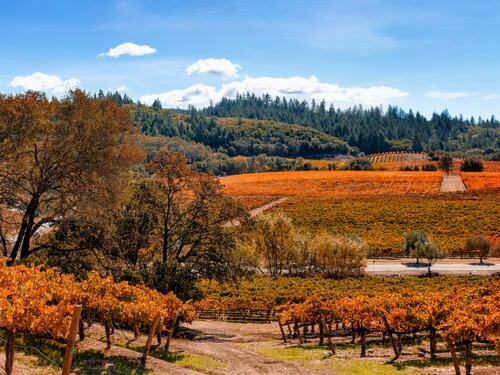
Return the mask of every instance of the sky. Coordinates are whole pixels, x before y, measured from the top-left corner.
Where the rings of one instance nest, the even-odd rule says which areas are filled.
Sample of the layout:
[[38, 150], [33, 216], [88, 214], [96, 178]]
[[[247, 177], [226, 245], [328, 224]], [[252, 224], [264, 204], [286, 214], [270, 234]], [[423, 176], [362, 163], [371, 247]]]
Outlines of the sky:
[[0, 31], [3, 36], [0, 46], [0, 93], [18, 93], [29, 89], [44, 91], [50, 95], [61, 96], [70, 88], [77, 86], [89, 91], [119, 91], [145, 103], [160, 99], [164, 107], [205, 106], [210, 103], [248, 91], [308, 100], [325, 100], [336, 107], [387, 105], [397, 105], [407, 110], [411, 108], [427, 115], [447, 109], [452, 115], [500, 117], [500, 0], [338, 0], [324, 1], [308, 0], [264, 1], [118, 0], [110, 1], [0, 0]]

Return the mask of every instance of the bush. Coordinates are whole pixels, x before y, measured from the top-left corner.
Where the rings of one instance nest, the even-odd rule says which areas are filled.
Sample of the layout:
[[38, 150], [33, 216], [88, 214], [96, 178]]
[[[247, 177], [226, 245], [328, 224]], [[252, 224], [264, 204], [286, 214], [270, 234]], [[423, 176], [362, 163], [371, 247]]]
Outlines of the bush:
[[426, 164], [422, 165], [422, 171], [437, 171], [437, 166], [433, 164]]
[[484, 170], [483, 164], [480, 160], [473, 158], [466, 158], [462, 164], [460, 168], [461, 171], [466, 172], [480, 172]]
[[418, 171], [420, 170], [418, 166], [409, 166], [408, 165], [400, 167], [400, 171]]
[[342, 167], [342, 170], [355, 170], [359, 171], [374, 170], [374, 168], [371, 161], [367, 158], [361, 157], [362, 158], [358, 158], [350, 160], [347, 164]]
[[313, 241], [312, 246], [318, 271], [325, 277], [339, 279], [343, 278], [360, 276], [364, 273], [365, 261], [368, 251], [368, 247], [366, 243], [358, 239], [343, 236], [335, 237], [329, 234], [324, 233], [315, 237]]

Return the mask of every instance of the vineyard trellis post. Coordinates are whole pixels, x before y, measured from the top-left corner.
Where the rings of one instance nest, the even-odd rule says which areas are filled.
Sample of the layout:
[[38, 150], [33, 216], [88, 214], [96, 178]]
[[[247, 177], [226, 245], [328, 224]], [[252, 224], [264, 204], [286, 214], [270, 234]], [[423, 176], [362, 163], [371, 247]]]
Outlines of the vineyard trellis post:
[[142, 365], [144, 366], [146, 365], [147, 357], [148, 357], [152, 342], [156, 332], [156, 329], [160, 320], [160, 316], [157, 316], [152, 323], [150, 327], [148, 336], [145, 348], [143, 353], [142, 360]]
[[177, 322], [178, 316], [180, 312], [178, 311], [177, 311], [174, 316], [172, 320], [171, 325], [169, 328], [165, 346], [164, 349], [164, 351], [168, 352], [173, 332], [174, 330]]
[[332, 338], [332, 334], [331, 329], [329, 329], [324, 318], [322, 318], [321, 321], [321, 326], [322, 324], [324, 334], [326, 335], [327, 341], [328, 346], [331, 351], [332, 355], [336, 354], [336, 349], [334, 344], [333, 343]]
[[66, 344], [63, 367], [62, 371], [62, 375], [69, 375], [71, 367], [72, 359], [73, 355], [73, 351], [76, 339], [76, 335], [78, 330], [81, 316], [82, 306], [80, 305], [75, 305], [66, 342]]
[[278, 323], [282, 336], [284, 343], [287, 343], [287, 341], [285, 333], [283, 327], [281, 323], [281, 320], [279, 316], [277, 320], [278, 322]]

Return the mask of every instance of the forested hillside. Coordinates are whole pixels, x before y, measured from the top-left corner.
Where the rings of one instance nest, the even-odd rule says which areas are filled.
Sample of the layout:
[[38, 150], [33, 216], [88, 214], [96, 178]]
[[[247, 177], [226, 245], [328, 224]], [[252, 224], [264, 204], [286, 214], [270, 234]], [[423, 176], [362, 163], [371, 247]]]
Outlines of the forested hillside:
[[270, 156], [293, 157], [309, 157], [314, 156], [323, 157], [349, 153], [353, 151], [345, 141], [317, 130], [302, 126], [264, 120], [208, 117], [194, 110], [185, 115], [176, 113], [156, 107], [139, 106], [129, 106], [133, 114], [134, 121], [140, 128], [142, 133], [148, 135], [161, 135], [169, 137], [179, 137], [185, 140], [197, 142], [230, 156], [253, 156], [264, 154]]
[[277, 98], [273, 99], [268, 95], [258, 97], [252, 94], [239, 95], [234, 99], [223, 98], [220, 102], [201, 111], [207, 115], [221, 117], [237, 117], [277, 121], [288, 123], [299, 124], [319, 130], [333, 136], [339, 137], [368, 154], [396, 150], [407, 150], [420, 151], [424, 149], [450, 151], [465, 151], [478, 148], [490, 152], [500, 147], [500, 123], [493, 115], [490, 119], [453, 117], [445, 110], [440, 114], [434, 113], [429, 120], [419, 113], [411, 110], [406, 112], [396, 106], [389, 106], [385, 112], [379, 106], [365, 109], [360, 106], [344, 109], [332, 107], [327, 108], [324, 101], [318, 104], [314, 101], [310, 104], [304, 101], [301, 102], [295, 99]]
[[[127, 107], [132, 114], [134, 122], [144, 135], [173, 137], [207, 147], [210, 152], [219, 154], [216, 158], [242, 156], [253, 157], [265, 155], [269, 157], [294, 158], [302, 157], [311, 159], [332, 158], [339, 155], [356, 155], [360, 152], [367, 154], [395, 151], [438, 151], [451, 152], [458, 156], [473, 153], [488, 159], [498, 159], [500, 146], [500, 123], [493, 115], [490, 119], [453, 117], [445, 110], [441, 114], [434, 113], [430, 120], [418, 112], [406, 111], [391, 105], [385, 111], [380, 107], [364, 108], [360, 106], [344, 109], [326, 107], [324, 100], [320, 104], [277, 97], [273, 99], [268, 95], [258, 97], [252, 94], [240, 95], [233, 99], [224, 98], [219, 102], [204, 109], [175, 110], [163, 108], [158, 100], [151, 106], [135, 103], [127, 96], [123, 96], [118, 93], [108, 93], [106, 96]], [[105, 95], [100, 91], [99, 97]]]

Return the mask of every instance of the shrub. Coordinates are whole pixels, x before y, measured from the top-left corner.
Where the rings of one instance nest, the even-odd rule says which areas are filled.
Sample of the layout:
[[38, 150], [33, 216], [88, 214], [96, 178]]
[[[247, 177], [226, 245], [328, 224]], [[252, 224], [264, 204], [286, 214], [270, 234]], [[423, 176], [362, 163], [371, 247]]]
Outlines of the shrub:
[[418, 171], [420, 170], [418, 166], [409, 166], [408, 165], [400, 167], [400, 171]]
[[351, 160], [345, 165], [341, 168], [344, 170], [357, 170], [359, 171], [374, 170], [372, 163], [368, 158], [360, 157], [361, 158], [356, 158]]
[[462, 164], [460, 168], [461, 171], [466, 172], [480, 172], [484, 170], [483, 164], [480, 160], [473, 158], [466, 158]]
[[358, 239], [343, 236], [335, 237], [326, 233], [322, 233], [314, 238], [312, 246], [315, 256], [316, 263], [318, 271], [325, 277], [339, 279], [349, 277], [353, 277], [362, 275], [364, 271], [365, 261], [368, 251], [368, 247], [366, 243]]
[[437, 166], [433, 164], [426, 164], [422, 165], [422, 171], [437, 171]]

